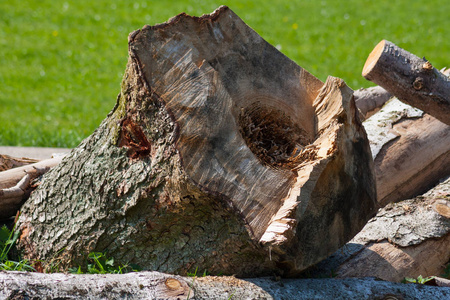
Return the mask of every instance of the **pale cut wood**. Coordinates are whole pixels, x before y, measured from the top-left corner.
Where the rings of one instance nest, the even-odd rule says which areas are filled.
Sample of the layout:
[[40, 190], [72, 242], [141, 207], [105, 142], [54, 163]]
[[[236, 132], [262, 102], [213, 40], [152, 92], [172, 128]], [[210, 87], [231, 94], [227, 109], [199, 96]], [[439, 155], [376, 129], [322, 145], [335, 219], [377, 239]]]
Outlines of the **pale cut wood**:
[[370, 54], [363, 68], [362, 75], [367, 79], [381, 86], [402, 101], [406, 103], [422, 110], [450, 126], [450, 78], [442, 73], [431, 65], [431, 63], [414, 55], [386, 40], [382, 40], [374, 49]]
[[401, 299], [405, 300], [414, 299], [445, 299], [450, 297], [450, 288], [396, 283], [367, 278], [358, 279], [354, 278], [340, 279], [286, 279], [276, 280], [269, 278], [238, 279], [233, 277], [214, 277], [210, 276], [191, 278], [176, 276], [155, 272], [144, 272], [123, 274], [87, 275], [51, 274], [0, 271], [0, 298], [5, 299], [139, 299], [189, 299], [193, 300], [228, 299], [328, 299], [344, 300], [351, 299]]
[[44, 174], [51, 168], [59, 164], [63, 157], [62, 155], [51, 159], [41, 161], [33, 164], [29, 164], [24, 166], [15, 168], [0, 172], [0, 220], [8, 218], [16, 215], [21, 206], [28, 197], [29, 195], [35, 188], [30, 185], [34, 179]]
[[363, 123], [368, 135], [375, 166], [378, 204], [382, 207], [389, 203], [413, 197], [425, 192], [437, 183], [440, 179], [450, 175], [450, 126], [443, 123], [431, 116], [396, 99], [392, 99], [378, 112], [365, 121]]
[[388, 100], [392, 98], [391, 94], [383, 88], [379, 86], [363, 89], [359, 89], [354, 92], [355, 103], [360, 113], [360, 119], [363, 121], [371, 116], [381, 109], [381, 108]]
[[211, 14], [196, 18], [182, 13], [163, 24], [145, 27], [129, 35], [129, 60], [116, 106], [95, 132], [85, 140], [60, 164], [46, 175], [45, 179], [22, 208], [19, 223], [22, 233], [19, 245], [26, 258], [47, 260], [59, 254], [62, 270], [82, 263], [90, 251], [106, 251], [118, 261], [134, 263], [146, 269], [184, 274], [197, 268], [214, 273], [245, 275], [281, 274], [292, 276], [327, 256], [355, 235], [375, 212], [376, 199], [372, 159], [366, 133], [358, 118], [351, 90], [341, 79], [330, 77], [323, 83], [266, 42], [227, 7], [221, 7]]

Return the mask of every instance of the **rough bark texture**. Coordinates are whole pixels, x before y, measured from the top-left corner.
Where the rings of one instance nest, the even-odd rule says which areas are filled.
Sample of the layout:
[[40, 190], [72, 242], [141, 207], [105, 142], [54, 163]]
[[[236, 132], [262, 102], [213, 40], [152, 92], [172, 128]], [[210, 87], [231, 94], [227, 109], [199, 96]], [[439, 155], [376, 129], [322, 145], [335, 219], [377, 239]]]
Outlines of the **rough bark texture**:
[[19, 245], [27, 259], [58, 260], [62, 268], [81, 265], [90, 251], [106, 251], [118, 261], [138, 264], [144, 269], [181, 273], [197, 268], [211, 273], [236, 274], [240, 276], [278, 273], [292, 275], [328, 256], [355, 235], [375, 212], [375, 187], [372, 161], [366, 134], [357, 116], [351, 91], [342, 80], [330, 77], [324, 84], [276, 50], [225, 6], [199, 19], [182, 14], [163, 24], [136, 31], [129, 36], [129, 60], [116, 106], [95, 132], [68, 155], [61, 164], [48, 173], [42, 183], [23, 207], [19, 223], [22, 232]]
[[213, 277], [189, 278], [176, 276], [155, 272], [130, 273], [122, 275], [111, 274], [103, 275], [82, 275], [50, 274], [15, 272], [0, 272], [0, 298], [5, 299], [115, 299], [121, 298], [132, 299], [231, 299], [396, 299], [445, 299], [450, 297], [450, 288], [394, 283], [367, 278], [361, 279], [284, 279], [276, 281], [268, 278], [239, 279], [232, 277]]
[[8, 218], [16, 215], [21, 206], [35, 188], [32, 184], [33, 180], [47, 172], [52, 167], [58, 164], [62, 160], [62, 156], [42, 161], [36, 163], [23, 166], [0, 172], [0, 220]]
[[393, 96], [383, 88], [379, 86], [369, 88], [356, 90], [354, 94], [355, 103], [357, 107], [361, 114], [360, 116], [361, 120], [365, 120], [374, 114], [381, 109], [381, 107]]
[[431, 63], [412, 54], [386, 40], [382, 40], [374, 49], [368, 58], [364, 66], [362, 74], [365, 78], [381, 86], [404, 102], [420, 109], [424, 111], [450, 126], [450, 78], [442, 73], [431, 65]]
[[405, 277], [417, 278], [420, 274], [424, 277], [441, 275], [450, 259], [450, 177], [448, 179], [426, 193], [415, 198], [388, 205], [377, 213], [376, 217], [369, 221], [362, 231], [344, 247], [309, 271], [310, 276], [330, 275], [331, 270], [339, 277], [362, 277], [373, 276], [384, 280], [401, 282]]
[[368, 135], [374, 160], [376, 177], [378, 202], [381, 207], [389, 203], [406, 199], [422, 194], [438, 183], [440, 179], [450, 175], [450, 127], [431, 116], [419, 110], [401, 102], [394, 98], [385, 105], [381, 110], [372, 116], [363, 123]]

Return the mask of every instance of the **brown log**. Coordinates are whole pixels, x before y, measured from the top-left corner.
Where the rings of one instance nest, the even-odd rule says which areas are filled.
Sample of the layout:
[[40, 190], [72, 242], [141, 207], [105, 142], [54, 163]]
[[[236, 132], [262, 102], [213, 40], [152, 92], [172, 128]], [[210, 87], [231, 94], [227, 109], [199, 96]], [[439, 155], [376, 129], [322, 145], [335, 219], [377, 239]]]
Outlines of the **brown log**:
[[382, 207], [391, 202], [395, 202], [420, 195], [438, 183], [440, 179], [450, 175], [450, 126], [443, 123], [435, 118], [397, 100], [392, 99], [378, 112], [372, 116], [363, 123], [368, 135], [374, 160], [377, 186], [377, 193], [378, 203]]
[[8, 218], [15, 215], [34, 188], [31, 184], [34, 179], [46, 173], [51, 168], [59, 164], [63, 157], [62, 155], [54, 158], [45, 160], [38, 162], [0, 172], [0, 220]]
[[361, 120], [365, 120], [374, 114], [381, 109], [381, 108], [388, 100], [392, 98], [391, 94], [383, 88], [379, 86], [373, 87], [364, 89], [364, 88], [355, 91], [354, 94], [355, 103], [357, 107], [361, 114], [360, 117]]
[[312, 276], [317, 276], [324, 273], [329, 274], [331, 268], [335, 269], [334, 274], [341, 278], [348, 277], [363, 277], [372, 276], [385, 280], [397, 282], [402, 281], [405, 277], [416, 278], [420, 275], [424, 277], [433, 276], [439, 276], [444, 273], [444, 269], [450, 259], [450, 178], [428, 192], [416, 198], [390, 204], [380, 210], [377, 214], [352, 241], [325, 261], [320, 263]]
[[370, 54], [363, 68], [362, 75], [367, 79], [381, 86], [402, 101], [406, 103], [422, 110], [450, 126], [450, 78], [442, 73], [431, 65], [426, 59], [422, 59], [410, 53], [388, 41], [382, 40], [374, 49]]
[[39, 160], [27, 158], [21, 158], [13, 157], [8, 155], [0, 154], [0, 172], [25, 165], [35, 163], [39, 161]]
[[279, 273], [287, 276], [295, 274], [329, 255], [356, 234], [375, 212], [376, 200], [372, 160], [365, 130], [357, 117], [351, 89], [340, 79], [329, 77], [324, 84], [266, 42], [227, 7], [221, 7], [213, 13], [199, 18], [181, 14], [163, 24], [145, 27], [129, 35], [129, 60], [116, 106], [95, 132], [85, 140], [60, 164], [54, 168], [22, 208], [19, 223], [22, 233], [19, 245], [26, 258], [47, 260], [60, 254], [62, 269], [81, 264], [91, 251], [107, 251], [118, 261], [134, 263], [144, 268], [182, 274], [197, 267], [212, 273], [235, 274], [241, 276]]
[[50, 274], [0, 271], [0, 299], [7, 299], [140, 299], [189, 299], [193, 300], [228, 299], [296, 299], [300, 300], [313, 299], [334, 299], [339, 300], [358, 299], [447, 299], [450, 295], [450, 288], [408, 284], [393, 283], [372, 278], [320, 279], [286, 279], [262, 278], [240, 279], [233, 277], [215, 277], [211, 276], [190, 278], [155, 272], [145, 272], [121, 274], [100, 274], [88, 275]]

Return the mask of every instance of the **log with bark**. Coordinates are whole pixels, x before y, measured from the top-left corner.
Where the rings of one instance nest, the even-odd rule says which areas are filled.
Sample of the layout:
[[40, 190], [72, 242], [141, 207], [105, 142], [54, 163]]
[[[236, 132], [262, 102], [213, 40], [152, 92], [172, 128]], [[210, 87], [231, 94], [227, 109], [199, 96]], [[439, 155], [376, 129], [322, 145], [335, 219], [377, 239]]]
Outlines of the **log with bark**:
[[424, 58], [422, 59], [414, 55], [386, 40], [382, 40], [374, 49], [370, 54], [363, 68], [362, 75], [367, 79], [379, 85], [404, 102], [422, 110], [450, 126], [450, 78], [432, 66], [432, 64]]
[[334, 275], [341, 278], [348, 277], [375, 277], [389, 281], [400, 282], [406, 277], [416, 278], [420, 275], [424, 277], [433, 276], [439, 276], [444, 273], [444, 269], [450, 261], [450, 178], [449, 178], [421, 196], [388, 205], [377, 213], [368, 223], [359, 234], [341, 249], [309, 271], [308, 276], [318, 276], [329, 275], [332, 269]]
[[450, 126], [443, 123], [433, 117], [394, 98], [387, 103], [381, 110], [362, 123], [368, 135], [374, 160], [377, 186], [377, 193], [378, 203], [382, 207], [390, 203], [414, 197], [423, 193], [438, 183], [440, 179], [450, 175]]
[[339, 279], [285, 279], [277, 280], [269, 278], [238, 279], [234, 277], [201, 277], [189, 278], [154, 272], [145, 272], [121, 274], [82, 275], [29, 273], [21, 272], [0, 272], [0, 298], [5, 299], [116, 299], [120, 298], [133, 299], [189, 299], [193, 300], [208, 299], [337, 299], [438, 299], [447, 299], [450, 295], [450, 287], [437, 287], [412, 284], [395, 283], [368, 278], [359, 279], [355, 278]]
[[89, 252], [106, 251], [117, 261], [133, 263], [145, 269], [184, 274], [197, 268], [215, 274], [258, 275], [275, 273], [290, 276], [326, 257], [354, 236], [375, 213], [376, 198], [372, 159], [365, 131], [358, 118], [351, 91], [341, 79], [329, 77], [324, 84], [266, 42], [227, 7], [221, 7], [213, 13], [199, 18], [181, 14], [163, 24], [145, 27], [129, 35], [129, 60], [116, 106], [96, 131], [75, 149], [56, 167], [46, 174], [42, 183], [22, 208], [19, 224], [21, 232], [19, 246], [25, 258], [46, 261], [57, 259], [61, 268], [83, 265]]
[[392, 98], [391, 94], [383, 88], [379, 86], [375, 86], [370, 88], [364, 89], [363, 88], [355, 91], [354, 94], [355, 103], [360, 113], [360, 119], [365, 120], [380, 110], [385, 103]]

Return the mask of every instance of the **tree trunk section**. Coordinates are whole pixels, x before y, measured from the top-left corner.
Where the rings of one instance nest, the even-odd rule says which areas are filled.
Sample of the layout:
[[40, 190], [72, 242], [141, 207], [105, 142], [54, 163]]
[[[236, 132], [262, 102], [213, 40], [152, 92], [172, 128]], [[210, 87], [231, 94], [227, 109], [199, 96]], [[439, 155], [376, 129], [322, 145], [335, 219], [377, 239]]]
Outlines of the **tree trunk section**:
[[442, 73], [431, 65], [431, 63], [412, 54], [386, 40], [382, 40], [374, 49], [370, 54], [364, 66], [362, 74], [365, 78], [381, 86], [405, 103], [409, 104], [422, 110], [450, 126], [450, 78]]
[[0, 271], [0, 298], [5, 299], [115, 299], [121, 298], [132, 299], [189, 299], [193, 300], [210, 299], [344, 299], [443, 299], [450, 297], [450, 288], [419, 285], [394, 283], [368, 278], [358, 279], [354, 278], [340, 279], [287, 279], [277, 280], [266, 278], [238, 279], [234, 277], [201, 277], [189, 278], [154, 272], [147, 272], [120, 274], [88, 275], [50, 274], [18, 272], [8, 272]]
[[450, 126], [419, 110], [401, 102], [396, 99], [392, 99], [378, 112], [372, 116], [363, 123], [369, 137], [375, 168], [378, 203], [382, 207], [390, 203], [414, 197], [425, 192], [438, 183], [440, 179], [450, 175]]
[[129, 35], [129, 60], [116, 106], [95, 132], [75, 149], [55, 168], [45, 175], [45, 179], [23, 207], [19, 223], [22, 233], [19, 246], [26, 258], [47, 261], [58, 258], [62, 269], [83, 264], [89, 252], [106, 251], [118, 262], [135, 263], [144, 269], [184, 274], [197, 268], [214, 274], [259, 275], [276, 273], [291, 276], [326, 257], [354, 236], [375, 213], [376, 198], [372, 159], [365, 131], [358, 118], [351, 91], [341, 79], [331, 77], [323, 83], [268, 44], [227, 7], [221, 7], [213, 13], [199, 18], [180, 14], [164, 24], [146, 27]]

